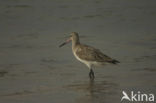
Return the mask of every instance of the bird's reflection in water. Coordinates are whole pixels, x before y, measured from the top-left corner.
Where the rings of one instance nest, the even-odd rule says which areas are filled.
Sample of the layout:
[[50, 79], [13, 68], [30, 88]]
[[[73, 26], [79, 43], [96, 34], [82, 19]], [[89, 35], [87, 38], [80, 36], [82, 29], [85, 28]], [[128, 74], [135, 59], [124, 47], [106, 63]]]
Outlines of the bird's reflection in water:
[[92, 95], [93, 97], [94, 89], [94, 80], [90, 79], [89, 83], [88, 84], [88, 91], [91, 97]]
[[76, 101], [83, 103], [100, 103], [98, 102], [102, 103], [100, 102], [104, 103], [106, 102], [108, 103], [111, 99], [112, 101], [112, 96], [113, 98], [116, 94], [117, 84], [113, 83], [109, 81], [101, 81], [89, 80], [91, 81], [87, 81], [84, 83], [77, 83], [74, 85], [69, 85], [68, 88], [71, 88], [78, 93], [81, 93], [82, 96]]

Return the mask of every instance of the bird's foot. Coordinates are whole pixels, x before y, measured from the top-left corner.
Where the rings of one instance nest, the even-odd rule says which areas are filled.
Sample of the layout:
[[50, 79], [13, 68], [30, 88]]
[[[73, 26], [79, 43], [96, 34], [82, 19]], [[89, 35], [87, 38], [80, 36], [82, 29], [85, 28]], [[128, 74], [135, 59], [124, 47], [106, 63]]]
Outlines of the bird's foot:
[[94, 77], [94, 73], [92, 69], [90, 69], [89, 76], [91, 80], [94, 80], [95, 76]]

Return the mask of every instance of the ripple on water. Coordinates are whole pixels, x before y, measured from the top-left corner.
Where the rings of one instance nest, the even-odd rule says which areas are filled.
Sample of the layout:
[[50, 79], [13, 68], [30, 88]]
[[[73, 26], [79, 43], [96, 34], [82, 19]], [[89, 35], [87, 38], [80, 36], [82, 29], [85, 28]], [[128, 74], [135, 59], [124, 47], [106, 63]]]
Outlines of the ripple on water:
[[141, 71], [152, 72], [156, 72], [156, 68], [147, 67], [145, 68], [138, 68], [131, 70], [134, 71]]
[[7, 73], [8, 75], [8, 71], [2, 70], [0, 70], [0, 77], [4, 77]]
[[110, 81], [94, 81], [90, 80], [92, 81], [88, 81], [81, 83], [76, 83], [69, 85], [65, 86], [67, 87], [64, 87], [77, 93], [78, 93], [82, 94], [82, 98], [81, 96], [77, 101], [84, 103], [88, 103], [92, 102], [95, 103], [93, 102], [97, 103], [97, 101], [105, 102], [106, 101], [112, 101], [108, 99], [114, 97], [117, 95], [117, 91], [116, 91], [118, 87], [118, 85]]
[[83, 83], [78, 83], [66, 86], [65, 88], [71, 89], [75, 91], [89, 92], [90, 94], [88, 95], [94, 95], [92, 94], [98, 95], [102, 95], [100, 94], [106, 95], [104, 94], [109, 95], [107, 94], [111, 95], [109, 94], [114, 94], [115, 91], [113, 91], [117, 88], [117, 84], [113, 83], [109, 81], [91, 81]]
[[145, 56], [141, 56], [133, 59], [135, 60], [133, 61], [140, 62], [147, 60], [156, 60], [156, 55], [147, 55]]

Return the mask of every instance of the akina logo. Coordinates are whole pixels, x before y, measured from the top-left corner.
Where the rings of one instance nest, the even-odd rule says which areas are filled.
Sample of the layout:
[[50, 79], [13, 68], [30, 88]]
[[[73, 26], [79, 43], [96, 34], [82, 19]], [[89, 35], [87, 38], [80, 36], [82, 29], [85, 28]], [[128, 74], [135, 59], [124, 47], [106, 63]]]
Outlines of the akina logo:
[[132, 101], [140, 101], [138, 102], [142, 101], [146, 102], [144, 101], [149, 102], [154, 102], [154, 94], [153, 93], [145, 94], [147, 93], [142, 93], [139, 91], [137, 92], [131, 91], [129, 94], [124, 91], [122, 91], [123, 97], [122, 95], [121, 101], [125, 100]]

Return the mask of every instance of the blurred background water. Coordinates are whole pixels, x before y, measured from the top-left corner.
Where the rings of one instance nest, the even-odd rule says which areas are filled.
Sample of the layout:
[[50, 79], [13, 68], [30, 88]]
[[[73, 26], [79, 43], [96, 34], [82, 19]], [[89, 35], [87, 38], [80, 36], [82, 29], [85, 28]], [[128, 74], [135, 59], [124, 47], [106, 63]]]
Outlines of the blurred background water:
[[[32, 103], [36, 102], [41, 103], [99, 103], [119, 103], [121, 99], [123, 90], [128, 92], [133, 91], [139, 91], [142, 93], [152, 93], [156, 94], [156, 84], [155, 80], [156, 76], [156, 29], [155, 31], [156, 23], [156, 2], [153, 0], [1, 0], [0, 7], [0, 101], [4, 103]], [[58, 48], [59, 44], [63, 42], [69, 34], [72, 31], [78, 32], [80, 36], [81, 42], [98, 48], [106, 54], [122, 62], [116, 66], [109, 66], [101, 67], [98, 69], [94, 69], [96, 78], [94, 82], [90, 81], [88, 75], [89, 70], [86, 66], [75, 59], [71, 51], [71, 46], [70, 44], [62, 48]]]

